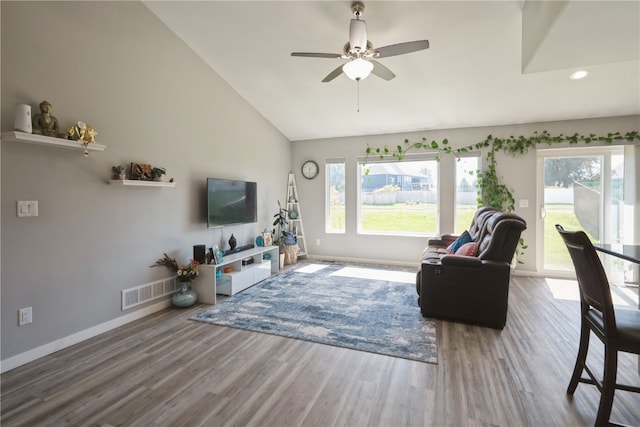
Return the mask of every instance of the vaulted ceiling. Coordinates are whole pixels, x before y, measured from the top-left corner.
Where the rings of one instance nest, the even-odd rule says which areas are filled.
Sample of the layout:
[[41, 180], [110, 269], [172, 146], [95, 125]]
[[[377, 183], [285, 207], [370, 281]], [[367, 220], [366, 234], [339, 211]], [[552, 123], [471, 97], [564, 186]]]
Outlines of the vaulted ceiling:
[[[362, 18], [366, 21], [369, 40], [377, 47], [415, 40], [429, 39], [430, 49], [378, 60], [397, 75], [389, 82], [372, 75], [358, 83], [342, 75], [327, 84], [320, 81], [346, 59], [291, 57], [292, 51], [340, 53], [349, 38], [349, 21], [353, 18], [350, 1], [145, 1], [147, 7], [259, 112], [291, 141], [345, 136], [378, 134], [450, 128], [497, 125], [636, 114], [640, 114], [640, 1], [366, 1]], [[590, 71], [583, 80], [570, 80], [568, 75], [579, 69]]]

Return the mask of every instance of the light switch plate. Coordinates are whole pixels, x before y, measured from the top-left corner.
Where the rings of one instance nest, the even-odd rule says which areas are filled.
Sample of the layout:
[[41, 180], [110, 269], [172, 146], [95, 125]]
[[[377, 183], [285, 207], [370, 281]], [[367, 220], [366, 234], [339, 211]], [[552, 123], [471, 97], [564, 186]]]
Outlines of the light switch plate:
[[519, 202], [519, 207], [522, 208], [528, 208], [528, 199], [520, 199]]
[[17, 217], [27, 217], [38, 216], [38, 201], [17, 201]]

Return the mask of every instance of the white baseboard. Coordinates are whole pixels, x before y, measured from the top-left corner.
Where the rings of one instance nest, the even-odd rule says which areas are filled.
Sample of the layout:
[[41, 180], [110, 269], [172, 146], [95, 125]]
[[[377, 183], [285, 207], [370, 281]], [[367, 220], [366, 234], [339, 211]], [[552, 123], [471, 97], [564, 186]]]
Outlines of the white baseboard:
[[542, 273], [535, 271], [526, 270], [522, 270], [514, 269], [516, 270], [511, 270], [511, 274], [517, 276], [525, 276], [542, 278], [559, 279], [575, 280], [576, 278], [575, 273], [571, 272], [564, 273], [560, 272], [554, 273], [553, 274], [549, 273]]
[[381, 264], [397, 266], [406, 267], [416, 267], [416, 272], [419, 266], [419, 262], [410, 262], [388, 261], [383, 261], [376, 259], [366, 259], [360, 258], [342, 257], [324, 256], [310, 255], [306, 255], [306, 258], [310, 260], [324, 261], [337, 262], [346, 262], [368, 264], [372, 264], [381, 265]]
[[[344, 257], [306, 255], [307, 259], [312, 260], [336, 262], [348, 262], [368, 264], [382, 264], [405, 267], [415, 267], [417, 272], [420, 266], [420, 261], [410, 262], [388, 261], [383, 261], [375, 259], [368, 259]], [[516, 269], [511, 269], [511, 274], [521, 276], [546, 277], [553, 277], [546, 274], [542, 274], [528, 270], [520, 270]], [[570, 273], [566, 276], [559, 276], [557, 277], [571, 278]], [[572, 278], [576, 278], [574, 274]]]
[[22, 353], [0, 361], [0, 373], [3, 373], [63, 349], [123, 325], [134, 321], [171, 306], [171, 298], [141, 309], [136, 311], [84, 330]]

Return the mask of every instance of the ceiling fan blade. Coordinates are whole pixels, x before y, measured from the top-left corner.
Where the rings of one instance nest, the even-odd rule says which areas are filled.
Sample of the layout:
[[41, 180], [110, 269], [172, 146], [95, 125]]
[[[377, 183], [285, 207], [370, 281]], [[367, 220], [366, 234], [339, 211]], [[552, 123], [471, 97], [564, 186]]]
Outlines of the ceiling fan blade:
[[320, 53], [298, 52], [293, 52], [292, 51], [291, 56], [298, 57], [304, 57], [323, 58], [327, 58], [332, 59], [341, 58], [342, 54], [324, 53]]
[[342, 65], [341, 65], [335, 69], [325, 77], [322, 81], [323, 83], [332, 81], [334, 79], [343, 73]]
[[350, 25], [349, 32], [349, 36], [350, 50], [353, 52], [364, 52], [367, 48], [367, 38], [366, 21], [357, 19], [352, 19]]
[[391, 45], [386, 46], [374, 49], [378, 54], [376, 57], [380, 58], [393, 56], [405, 54], [429, 48], [429, 40], [421, 40], [419, 41], [415, 41], [402, 43]]
[[368, 61], [372, 63], [374, 67], [371, 72], [375, 75], [383, 79], [388, 81], [396, 77], [396, 75], [388, 68], [379, 62], [374, 60], [370, 60]]

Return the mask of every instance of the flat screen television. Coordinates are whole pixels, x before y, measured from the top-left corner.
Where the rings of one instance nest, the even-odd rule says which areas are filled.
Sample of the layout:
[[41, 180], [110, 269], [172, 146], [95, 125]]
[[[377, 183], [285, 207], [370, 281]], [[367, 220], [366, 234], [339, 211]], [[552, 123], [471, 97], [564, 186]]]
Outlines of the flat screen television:
[[213, 178], [207, 178], [207, 224], [209, 229], [226, 225], [250, 223], [257, 222], [257, 183], [244, 181]]

